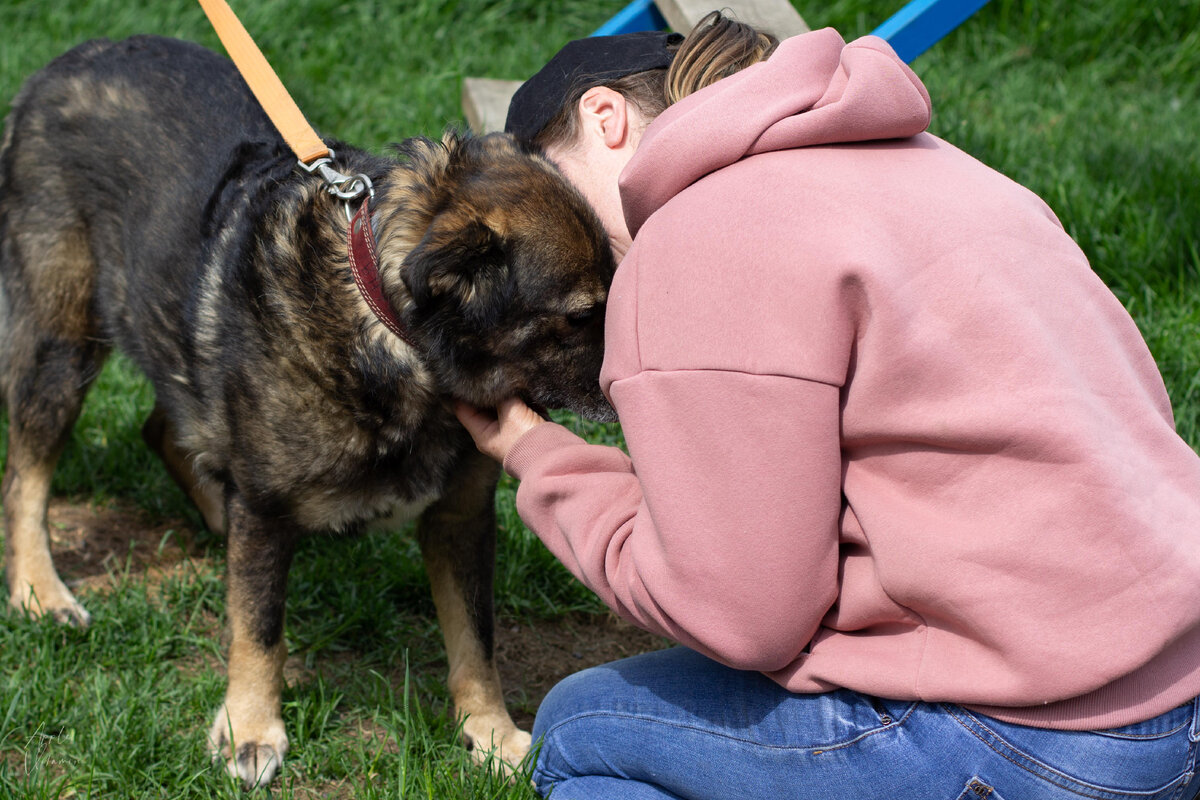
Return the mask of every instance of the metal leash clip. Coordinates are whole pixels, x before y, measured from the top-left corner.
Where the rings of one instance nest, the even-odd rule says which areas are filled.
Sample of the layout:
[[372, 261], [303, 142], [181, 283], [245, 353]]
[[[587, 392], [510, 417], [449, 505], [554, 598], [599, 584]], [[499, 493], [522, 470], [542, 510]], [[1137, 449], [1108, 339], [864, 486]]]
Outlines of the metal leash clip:
[[328, 185], [327, 192], [346, 202], [344, 206], [348, 221], [352, 217], [350, 202], [366, 194], [369, 200], [374, 198], [373, 184], [368, 176], [362, 173], [352, 176], [348, 176], [336, 170], [333, 166], [334, 151], [330, 150], [329, 156], [316, 159], [310, 164], [298, 160], [298, 164], [308, 173], [319, 173]]

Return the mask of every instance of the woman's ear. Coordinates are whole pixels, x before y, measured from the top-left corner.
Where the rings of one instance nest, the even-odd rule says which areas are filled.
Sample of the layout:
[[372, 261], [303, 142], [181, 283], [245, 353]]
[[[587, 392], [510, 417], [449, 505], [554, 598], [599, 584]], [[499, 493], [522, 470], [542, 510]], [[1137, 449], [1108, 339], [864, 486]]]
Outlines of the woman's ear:
[[579, 109], [583, 130], [587, 133], [599, 136], [607, 148], [614, 149], [619, 148], [626, 144], [631, 134], [628, 102], [622, 94], [608, 87], [598, 86], [587, 90], [579, 100]]

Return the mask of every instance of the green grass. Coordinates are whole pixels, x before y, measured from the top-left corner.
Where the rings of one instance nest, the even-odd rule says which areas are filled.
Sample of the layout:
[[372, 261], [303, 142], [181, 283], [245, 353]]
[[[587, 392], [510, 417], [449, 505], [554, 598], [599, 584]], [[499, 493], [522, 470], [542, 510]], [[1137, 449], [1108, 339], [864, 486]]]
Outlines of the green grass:
[[[1181, 433], [1195, 448], [1200, 442], [1200, 166], [1195, 131], [1200, 128], [1200, 6], [1192, 0], [1091, 2], [996, 0], [914, 64], [935, 100], [933, 131], [1033, 189], [1047, 200], [1137, 321], [1162, 369]], [[239, 795], [205, 754], [204, 732], [223, 691], [221, 543], [198, 533], [187, 559], [156, 578], [117, 558], [108, 589], [84, 592], [96, 622], [86, 633], [0, 616], [0, 798], [176, 798]], [[532, 798], [525, 786], [509, 786], [469, 764], [445, 710], [444, 656], [413, 538], [405, 531], [349, 542], [306, 541], [291, 576], [288, 639], [293, 656], [284, 712], [293, 748], [271, 795], [281, 797]], [[312, 122], [323, 132], [377, 150], [408, 135], [437, 135], [448, 122], [462, 125], [459, 95], [463, 75], [516, 78], [530, 74], [567, 39], [589, 34], [626, 0], [342, 2], [330, 0], [234, 0], [234, 6]], [[139, 428], [153, 395], [124, 359], [113, 359], [91, 396], [56, 479], [56, 493], [87, 503], [129, 502], [184, 532], [199, 522], [139, 440]], [[0, 104], [12, 97], [25, 77], [59, 52], [85, 38], [151, 32], [217, 44], [198, 6], [190, 0], [8, 0], [0, 5]], [[513, 483], [505, 481], [497, 504], [501, 526], [497, 597], [502, 617], [534, 625], [566, 614], [601, 614], [601, 608], [527, 533], [513, 510]], [[903, 2], [817, 2], [796, 4], [812, 26], [835, 25], [849, 38], [868, 32]], [[615, 441], [620, 431], [571, 421], [594, 440]], [[538, 698], [516, 697], [517, 710], [530, 714]]]

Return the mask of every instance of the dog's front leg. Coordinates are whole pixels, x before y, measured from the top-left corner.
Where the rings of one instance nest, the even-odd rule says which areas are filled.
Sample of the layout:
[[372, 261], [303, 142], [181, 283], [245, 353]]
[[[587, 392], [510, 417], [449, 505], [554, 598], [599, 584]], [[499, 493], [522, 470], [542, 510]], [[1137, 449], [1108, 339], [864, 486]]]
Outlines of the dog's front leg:
[[250, 511], [235, 492], [228, 501], [227, 608], [231, 635], [226, 696], [208, 735], [213, 757], [225, 760], [230, 774], [241, 779], [247, 788], [268, 783], [273, 779], [289, 746], [281, 715], [282, 673], [287, 650], [283, 635], [287, 577], [294, 552], [295, 534], [274, 520], [266, 520]]
[[418, 535], [447, 652], [449, 667], [449, 687], [464, 735], [476, 758], [482, 761], [490, 753], [510, 766], [517, 766], [527, 754], [531, 741], [530, 735], [516, 727], [505, 706], [494, 654], [493, 580], [495, 555], [494, 492], [499, 470], [493, 461], [473, 452], [461, 466], [447, 494], [421, 516]]

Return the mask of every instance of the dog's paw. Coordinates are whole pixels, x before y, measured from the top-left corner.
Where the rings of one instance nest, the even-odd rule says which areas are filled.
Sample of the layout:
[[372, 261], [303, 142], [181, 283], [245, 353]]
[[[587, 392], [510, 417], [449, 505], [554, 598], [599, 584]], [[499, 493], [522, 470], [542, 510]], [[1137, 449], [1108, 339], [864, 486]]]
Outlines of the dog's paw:
[[249, 789], [270, 784], [281, 767], [282, 754], [272, 745], [247, 743], [238, 747], [236, 758], [228, 761], [226, 767], [231, 777], [240, 778], [245, 788]]
[[238, 724], [229, 713], [225, 705], [218, 712], [208, 736], [210, 752], [214, 760], [224, 761], [229, 775], [240, 780], [246, 789], [268, 785], [277, 774], [288, 749], [288, 739], [281, 719], [272, 719], [260, 724]]
[[91, 616], [66, 587], [62, 582], [56, 579], [52, 582], [42, 582], [37, 588], [25, 582], [26, 591], [10, 593], [9, 605], [15, 611], [35, 618], [44, 616], [48, 616], [60, 623], [80, 628], [87, 628], [91, 622]]
[[464, 736], [473, 756], [477, 763], [489, 766], [510, 777], [518, 771], [528, 754], [532, 744], [531, 734], [515, 727], [509, 722], [493, 728], [471, 730], [470, 718], [464, 725]]
[[506, 737], [501, 744], [501, 756], [503, 760], [515, 766], [519, 765], [524, 761], [532, 746], [532, 738], [530, 733], [517, 728]]
[[73, 627], [85, 628], [91, 625], [91, 615], [78, 602], [74, 602], [68, 607], [55, 609], [50, 612], [55, 620], [60, 623], [69, 625]]

